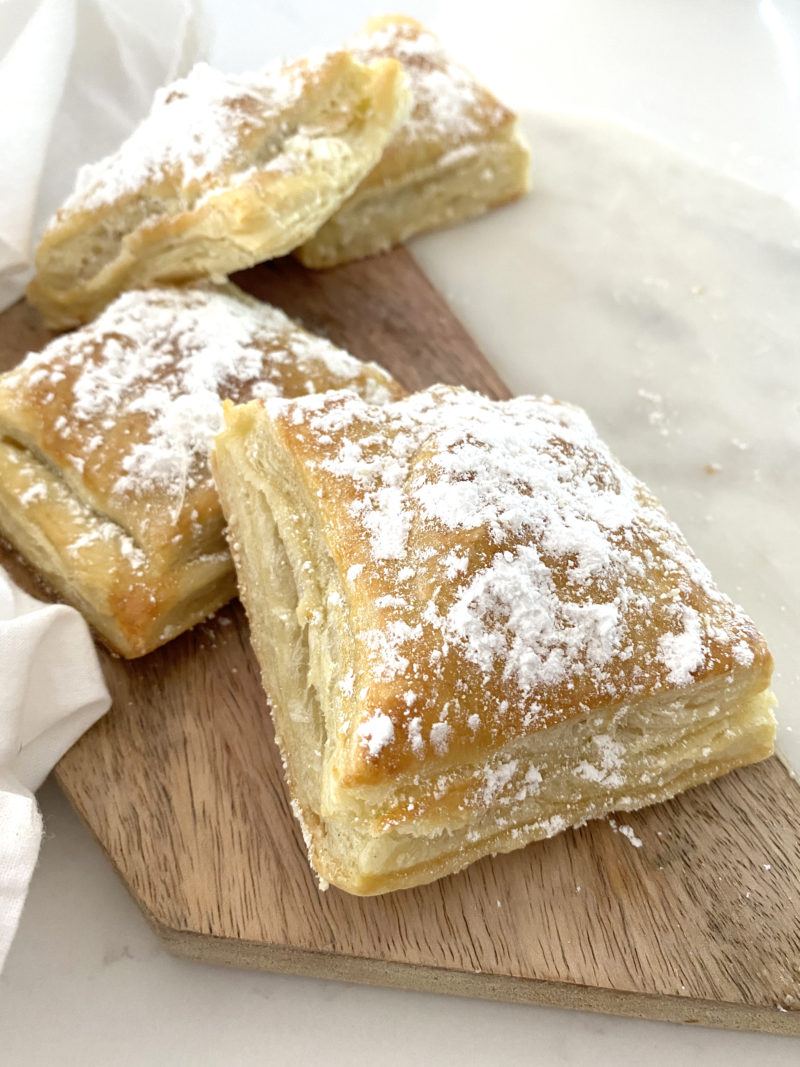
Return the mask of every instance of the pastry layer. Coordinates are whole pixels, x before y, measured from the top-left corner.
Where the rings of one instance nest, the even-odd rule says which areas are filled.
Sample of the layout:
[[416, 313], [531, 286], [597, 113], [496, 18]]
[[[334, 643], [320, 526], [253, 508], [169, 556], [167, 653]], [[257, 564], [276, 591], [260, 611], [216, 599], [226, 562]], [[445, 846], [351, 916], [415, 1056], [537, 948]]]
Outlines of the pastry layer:
[[485, 854], [512, 849], [615, 809], [633, 810], [770, 754], [774, 736], [769, 651], [749, 619], [723, 594], [646, 488], [614, 459], [577, 409], [530, 397], [499, 404], [451, 387], [437, 387], [379, 409], [340, 394], [229, 407], [211, 459], [230, 531], [234, 559], [296, 809], [317, 874], [352, 893], [369, 894], [418, 884], [457, 870]]
[[67, 486], [59, 474], [27, 449], [4, 437], [0, 441], [0, 531], [17, 547], [53, 590], [76, 606], [111, 648], [128, 657], [140, 656], [201, 621], [236, 596], [235, 576], [222, 531], [206, 549], [189, 554], [176, 565], [167, 567], [147, 555], [124, 528], [93, 509]]
[[344, 51], [269, 67], [244, 77], [226, 76], [201, 63], [187, 77], [159, 91], [149, 115], [116, 153], [80, 171], [76, 189], [48, 226], [36, 255], [36, 273], [27, 295], [56, 328], [87, 321], [123, 289], [221, 276], [286, 253], [312, 235], [348, 196], [379, 159], [386, 143], [410, 106], [400, 64], [384, 59], [365, 67]]
[[411, 113], [392, 138], [378, 163], [336, 213], [296, 253], [305, 266], [321, 268], [386, 249], [418, 232], [465, 220], [522, 195], [529, 185], [529, 153], [516, 128], [516, 117], [461, 67], [456, 66], [433, 35], [414, 20], [399, 15], [373, 19], [348, 45], [363, 63], [391, 57], [400, 61], [408, 75], [413, 101]]
[[283, 313], [228, 286], [134, 291], [122, 295], [92, 324], [55, 340], [0, 379], [0, 529], [60, 593], [80, 607], [107, 642], [124, 656], [140, 656], [210, 614], [235, 594], [234, 572], [223, 534], [224, 521], [208, 465], [208, 445], [221, 423], [221, 400], [301, 394], [331, 388], [354, 388], [380, 403], [403, 394], [398, 384], [376, 364], [364, 364], [293, 323]]

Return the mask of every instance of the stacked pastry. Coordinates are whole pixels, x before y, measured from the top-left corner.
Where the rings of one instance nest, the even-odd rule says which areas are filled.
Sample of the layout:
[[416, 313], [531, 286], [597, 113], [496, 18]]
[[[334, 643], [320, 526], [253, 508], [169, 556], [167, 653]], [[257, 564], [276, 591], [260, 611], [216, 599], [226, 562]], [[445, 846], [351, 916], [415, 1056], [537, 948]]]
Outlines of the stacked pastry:
[[87, 321], [122, 289], [222, 276], [294, 250], [307, 266], [328, 266], [383, 249], [422, 230], [465, 219], [523, 194], [528, 184], [528, 152], [516, 130], [516, 117], [446, 54], [436, 39], [414, 20], [395, 16], [371, 21], [346, 50], [275, 65], [248, 76], [228, 77], [201, 63], [186, 78], [158, 92], [149, 116], [115, 154], [79, 172], [76, 188], [46, 230], [36, 257], [37, 272], [27, 295], [53, 326], [61, 328]]
[[410, 396], [377, 364], [363, 364], [223, 281], [230, 272], [291, 251], [308, 267], [325, 267], [386, 248], [416, 232], [477, 214], [526, 190], [528, 157], [511, 113], [451, 59], [416, 21], [394, 16], [373, 21], [346, 48], [233, 79], [203, 66], [159, 94], [148, 118], [116, 154], [82, 171], [76, 189], [44, 234], [29, 297], [57, 328], [79, 325], [0, 379], [0, 527], [57, 591], [77, 604], [107, 643], [127, 657], [143, 655], [210, 614], [239, 590], [246, 608], [296, 811], [318, 876], [354, 893], [376, 893], [430, 881], [490, 853], [509, 850], [617, 808], [632, 810], [769, 754], [774, 737], [769, 651], [751, 622], [717, 587], [648, 490], [613, 458], [580, 410], [527, 396], [503, 404], [444, 385]]
[[274, 66], [250, 76], [228, 77], [201, 63], [186, 78], [159, 91], [147, 118], [115, 154], [80, 171], [76, 189], [48, 226], [36, 255], [36, 273], [27, 295], [55, 327], [64, 327], [88, 320], [121, 290], [158, 283], [180, 283], [210, 276], [223, 276], [263, 260], [285, 254], [310, 237], [345, 200], [378, 160], [395, 127], [407, 114], [409, 100], [400, 63], [386, 59], [365, 67], [346, 51]]
[[380, 407], [343, 392], [227, 407], [227, 429], [217, 438], [213, 468], [231, 530], [236, 566], [295, 804], [314, 867], [322, 878], [357, 894], [377, 893], [430, 881], [490, 853], [508, 851], [615, 809], [633, 810], [770, 754], [774, 737], [769, 651], [750, 620], [718, 588], [654, 498], [608, 451], [581, 410], [527, 396], [503, 403], [442, 385]]

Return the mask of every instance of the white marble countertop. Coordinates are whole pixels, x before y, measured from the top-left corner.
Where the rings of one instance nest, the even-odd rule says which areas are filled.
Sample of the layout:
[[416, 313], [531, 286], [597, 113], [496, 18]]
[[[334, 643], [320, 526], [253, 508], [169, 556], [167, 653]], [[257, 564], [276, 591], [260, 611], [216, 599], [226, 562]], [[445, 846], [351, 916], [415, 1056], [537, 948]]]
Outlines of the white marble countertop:
[[[800, 766], [800, 685], [796, 649], [800, 579], [796, 560], [800, 374], [796, 353], [799, 331], [800, 219], [778, 200], [731, 184], [604, 124], [540, 114], [543, 110], [608, 117], [632, 124], [718, 170], [800, 204], [800, 7], [778, 0], [736, 5], [720, 0], [684, 5], [582, 0], [492, 3], [450, 2], [409, 4], [407, 10], [439, 32], [454, 53], [521, 112], [533, 146], [537, 192], [526, 201], [461, 229], [414, 241], [412, 249], [514, 391], [546, 391], [584, 405], [620, 456], [658, 492], [724, 588], [743, 603], [768, 635], [777, 659], [782, 747]], [[792, 1039], [732, 1033], [214, 968], [173, 959], [160, 947], [99, 849], [51, 782], [40, 793], [48, 833], [16, 942], [0, 981], [0, 1046], [3, 1063], [102, 1065], [183, 1064], [358, 1063], [368, 1055], [383, 1064], [545, 1063], [726, 1062], [735, 1067], [760, 1056], [775, 1065], [798, 1063], [798, 1043]], [[206, 0], [217, 31], [211, 60], [230, 70], [257, 65], [270, 55], [298, 53], [314, 43], [335, 44], [377, 11], [374, 1], [280, 3], [261, 0]]]

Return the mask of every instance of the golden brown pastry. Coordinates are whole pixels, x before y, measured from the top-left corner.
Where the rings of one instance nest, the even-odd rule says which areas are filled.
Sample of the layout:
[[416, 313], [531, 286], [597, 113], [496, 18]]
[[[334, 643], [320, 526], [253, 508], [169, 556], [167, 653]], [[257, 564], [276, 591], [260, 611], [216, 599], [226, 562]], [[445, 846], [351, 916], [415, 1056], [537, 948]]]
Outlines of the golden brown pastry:
[[208, 443], [221, 425], [221, 399], [297, 395], [330, 388], [351, 388], [380, 403], [403, 392], [379, 366], [363, 363], [292, 323], [283, 313], [230, 287], [134, 290], [119, 296], [93, 324], [62, 336], [0, 378], [0, 530], [58, 592], [77, 606], [109, 645], [127, 658], [142, 655], [209, 615], [237, 594], [233, 567], [223, 534], [223, 518], [208, 466]]
[[382, 407], [343, 393], [226, 406], [226, 429], [217, 437], [211, 461], [231, 532], [237, 571], [293, 797], [314, 868], [322, 879], [356, 894], [372, 894], [428, 882], [490, 853], [508, 851], [611, 811], [640, 808], [771, 753], [775, 727], [769, 686], [772, 662], [764, 640], [744, 613], [723, 595], [651, 493], [612, 456], [580, 409], [531, 396], [498, 403], [456, 387], [438, 386]]
[[421, 231], [471, 218], [523, 194], [529, 185], [529, 152], [516, 128], [516, 116], [449, 57], [435, 37], [415, 20], [401, 16], [376, 17], [347, 45], [363, 63], [389, 56], [401, 61], [409, 77], [413, 104], [411, 114], [395, 134], [375, 168], [364, 178], [353, 195], [296, 253], [306, 267], [326, 267], [385, 249]]
[[270, 67], [246, 76], [232, 77], [199, 63], [188, 77], [158, 91], [150, 114], [116, 153], [80, 171], [75, 190], [48, 226], [36, 255], [36, 273], [27, 295], [55, 327], [88, 321], [122, 289], [222, 276], [289, 251], [314, 233], [347, 197], [378, 160], [388, 139], [409, 108], [402, 67], [394, 60], [381, 60], [366, 68], [348, 53], [339, 52]]

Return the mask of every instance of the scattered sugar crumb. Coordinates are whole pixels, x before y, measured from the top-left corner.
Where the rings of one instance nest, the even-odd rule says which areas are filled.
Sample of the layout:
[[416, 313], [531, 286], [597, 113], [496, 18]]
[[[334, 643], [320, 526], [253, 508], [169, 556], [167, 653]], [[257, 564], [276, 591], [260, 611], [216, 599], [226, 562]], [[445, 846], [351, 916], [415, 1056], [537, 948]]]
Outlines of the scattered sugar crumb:
[[687, 686], [692, 680], [692, 672], [700, 668], [704, 662], [706, 653], [703, 632], [702, 621], [698, 612], [686, 603], [677, 606], [674, 613], [680, 622], [681, 630], [676, 633], [663, 634], [658, 640], [658, 646], [662, 657], [668, 668], [668, 681], [677, 686]]
[[642, 841], [635, 833], [632, 826], [625, 824], [621, 824], [619, 828], [619, 832], [628, 839], [633, 846], [637, 848], [642, 848]]
[[19, 496], [19, 501], [25, 508], [36, 502], [41, 501], [47, 498], [47, 489], [44, 483], [40, 482], [33, 485]]
[[618, 824], [615, 819], [609, 817], [608, 822], [613, 831], [621, 834], [628, 839], [631, 844], [637, 848], [642, 847], [642, 841], [635, 833], [633, 827], [628, 824]]

